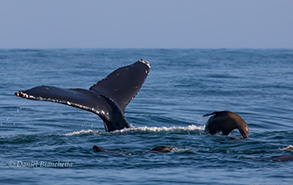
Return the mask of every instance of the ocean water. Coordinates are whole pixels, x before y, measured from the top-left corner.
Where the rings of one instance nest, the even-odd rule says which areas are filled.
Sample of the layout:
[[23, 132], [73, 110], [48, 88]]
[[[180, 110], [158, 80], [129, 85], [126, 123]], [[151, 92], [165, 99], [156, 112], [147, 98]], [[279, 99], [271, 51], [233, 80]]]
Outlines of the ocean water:
[[[260, 50], [250, 49], [81, 49], [5, 50], [1, 49], [0, 57], [0, 182], [4, 184], [134, 184], [266, 184], [293, 184], [293, 161], [280, 162], [269, 160], [274, 157], [293, 154], [283, 149], [293, 144], [293, 50], [285, 49]], [[129, 129], [106, 133], [101, 119], [93, 113], [57, 103], [27, 100], [14, 96], [14, 92], [42, 85], [48, 85], [66, 88], [82, 88], [86, 89], [119, 67], [131, 64], [141, 58], [150, 62], [151, 68], [149, 75], [139, 93], [126, 108], [126, 118], [133, 127]], [[235, 130], [227, 137], [217, 135], [213, 136], [204, 134], [205, 122], [209, 119], [201, 115], [219, 110], [228, 110], [238, 113], [248, 123], [250, 134], [248, 139], [241, 139], [239, 132]], [[175, 151], [168, 153], [150, 153], [149, 150], [160, 145], [175, 147]], [[93, 144], [117, 153], [96, 153], [92, 151]]]

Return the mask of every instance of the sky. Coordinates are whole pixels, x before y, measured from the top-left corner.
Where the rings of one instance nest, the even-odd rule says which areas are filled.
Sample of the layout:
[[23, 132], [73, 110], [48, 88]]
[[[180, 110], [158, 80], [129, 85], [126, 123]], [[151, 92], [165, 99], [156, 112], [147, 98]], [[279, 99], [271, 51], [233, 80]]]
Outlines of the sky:
[[167, 0], [50, 0], [46, 1], [34, 0], [19, 1], [15, 0], [0, 0], [0, 48], [293, 48], [293, 0]]

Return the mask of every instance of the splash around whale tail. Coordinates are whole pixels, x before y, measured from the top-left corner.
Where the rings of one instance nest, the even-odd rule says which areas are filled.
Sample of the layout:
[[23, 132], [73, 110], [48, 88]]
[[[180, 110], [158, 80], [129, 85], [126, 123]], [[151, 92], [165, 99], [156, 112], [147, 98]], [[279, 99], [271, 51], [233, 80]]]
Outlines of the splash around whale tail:
[[142, 86], [150, 70], [150, 65], [142, 60], [140, 60], [130, 65], [117, 69], [102, 80], [93, 85], [89, 90], [83, 89], [67, 89], [50, 86], [40, 86], [30, 89], [16, 92], [15, 95], [23, 98], [35, 100], [49, 101], [68, 105], [96, 113], [104, 122], [106, 132], [107, 131], [112, 131], [130, 127], [124, 115], [125, 108], [136, 95]]

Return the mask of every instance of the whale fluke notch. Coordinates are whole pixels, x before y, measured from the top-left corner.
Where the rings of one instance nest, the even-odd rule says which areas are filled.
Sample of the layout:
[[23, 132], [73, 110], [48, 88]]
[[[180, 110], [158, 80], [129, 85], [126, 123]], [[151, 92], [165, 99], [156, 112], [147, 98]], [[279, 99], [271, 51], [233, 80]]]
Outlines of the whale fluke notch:
[[207, 122], [206, 125], [205, 131], [208, 133], [214, 135], [212, 134], [220, 133], [223, 135], [227, 135], [233, 130], [237, 128], [240, 132], [243, 137], [244, 138], [248, 138], [249, 131], [247, 123], [237, 114], [233, 112], [229, 111], [217, 111], [219, 112], [215, 112], [203, 115], [204, 117], [207, 116], [211, 116]]
[[15, 95], [23, 98], [35, 100], [49, 101], [68, 105], [96, 113], [104, 122], [105, 130], [109, 132], [112, 131], [130, 127], [124, 115], [125, 109], [132, 99], [135, 97], [142, 86], [149, 72], [150, 68], [149, 63], [142, 60], [140, 60], [132, 64], [118, 69], [117, 69], [102, 80], [92, 86], [89, 90], [83, 89], [67, 89], [50, 86], [40, 86], [30, 89], [16, 92]]

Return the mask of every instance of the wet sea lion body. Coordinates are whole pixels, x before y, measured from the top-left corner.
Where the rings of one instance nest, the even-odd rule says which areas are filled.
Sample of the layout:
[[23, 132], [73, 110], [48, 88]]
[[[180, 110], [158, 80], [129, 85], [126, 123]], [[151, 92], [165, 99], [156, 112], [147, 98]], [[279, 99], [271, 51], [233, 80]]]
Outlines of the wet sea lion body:
[[206, 133], [214, 135], [214, 134], [219, 133], [223, 135], [228, 135], [232, 130], [237, 129], [238, 129], [243, 137], [244, 138], [248, 138], [249, 132], [248, 126], [246, 122], [237, 114], [233, 112], [229, 111], [218, 111], [220, 112], [215, 112], [208, 114], [203, 115], [206, 116], [211, 116], [207, 122], [206, 125], [205, 131]]

